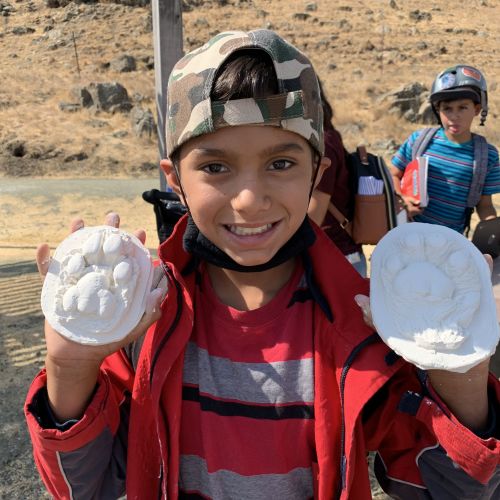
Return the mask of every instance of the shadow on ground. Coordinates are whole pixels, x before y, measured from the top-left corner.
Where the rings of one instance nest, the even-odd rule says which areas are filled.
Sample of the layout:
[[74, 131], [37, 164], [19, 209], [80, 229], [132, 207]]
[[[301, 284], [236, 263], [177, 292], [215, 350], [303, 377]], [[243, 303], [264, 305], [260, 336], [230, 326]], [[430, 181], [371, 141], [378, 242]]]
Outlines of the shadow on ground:
[[39, 302], [41, 283], [33, 261], [4, 265], [0, 265], [0, 451], [0, 499], [44, 499], [49, 498], [40, 480], [33, 461], [31, 445], [24, 419], [23, 406], [26, 392], [31, 381], [42, 365], [45, 352], [45, 346], [43, 338], [43, 317], [40, 310]]

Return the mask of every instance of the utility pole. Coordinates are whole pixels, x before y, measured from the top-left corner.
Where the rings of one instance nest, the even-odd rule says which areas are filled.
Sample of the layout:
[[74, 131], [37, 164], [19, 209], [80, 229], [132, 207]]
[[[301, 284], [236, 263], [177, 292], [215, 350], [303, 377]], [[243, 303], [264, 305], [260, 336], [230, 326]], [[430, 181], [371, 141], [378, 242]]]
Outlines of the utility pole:
[[[167, 100], [166, 92], [169, 75], [175, 63], [182, 57], [183, 53], [182, 12], [181, 0], [151, 0], [153, 32], [154, 53], [155, 88], [157, 117], [157, 124], [159, 152], [160, 159], [166, 158], [165, 123]], [[160, 168], [160, 191], [166, 191], [167, 187], [165, 178]]]

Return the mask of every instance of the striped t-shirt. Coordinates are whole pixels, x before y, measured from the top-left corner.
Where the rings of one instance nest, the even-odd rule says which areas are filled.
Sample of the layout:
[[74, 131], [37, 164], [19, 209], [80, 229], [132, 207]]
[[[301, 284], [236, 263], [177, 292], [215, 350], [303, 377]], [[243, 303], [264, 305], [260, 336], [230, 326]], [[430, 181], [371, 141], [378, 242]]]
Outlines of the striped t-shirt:
[[180, 498], [243, 499], [302, 499], [313, 498], [312, 464], [315, 460], [313, 403], [314, 395], [312, 320], [312, 303], [303, 282], [303, 270], [299, 265], [288, 284], [267, 304], [256, 310], [242, 312], [222, 304], [215, 295], [206, 272], [196, 294], [196, 309], [194, 331], [187, 348], [184, 364], [180, 454]]
[[[473, 140], [460, 144], [452, 142], [446, 136], [442, 127], [435, 134], [423, 156], [429, 157], [428, 186], [429, 202], [422, 214], [414, 217], [414, 221], [444, 225], [461, 233], [464, 229], [468, 194], [472, 179], [474, 155], [474, 147]], [[482, 191], [483, 195], [491, 195], [500, 192], [500, 168], [498, 150], [493, 146], [488, 144], [488, 168], [484, 186]], [[393, 165], [403, 171], [412, 159], [412, 147], [421, 130], [413, 133], [392, 158]]]

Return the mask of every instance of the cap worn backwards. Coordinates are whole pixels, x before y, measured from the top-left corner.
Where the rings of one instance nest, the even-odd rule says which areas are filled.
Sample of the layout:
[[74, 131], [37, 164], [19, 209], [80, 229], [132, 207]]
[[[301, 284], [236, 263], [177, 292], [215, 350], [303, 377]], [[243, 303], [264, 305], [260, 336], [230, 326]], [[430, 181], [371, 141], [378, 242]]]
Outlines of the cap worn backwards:
[[[319, 87], [316, 74], [310, 61], [305, 55], [274, 32], [269, 30], [256, 30], [248, 32], [237, 31], [220, 33], [199, 48], [189, 53], [179, 60], [173, 69], [168, 83], [167, 102], [166, 144], [169, 155], [189, 140], [195, 137], [213, 132], [226, 126], [249, 125], [271, 125], [296, 133], [305, 138], [321, 156], [324, 150], [323, 137], [323, 121]], [[279, 93], [268, 97], [238, 99], [226, 101], [212, 101], [210, 95], [219, 69], [226, 59], [235, 52], [244, 49], [253, 49], [262, 50], [268, 54], [273, 64], [277, 77]]]

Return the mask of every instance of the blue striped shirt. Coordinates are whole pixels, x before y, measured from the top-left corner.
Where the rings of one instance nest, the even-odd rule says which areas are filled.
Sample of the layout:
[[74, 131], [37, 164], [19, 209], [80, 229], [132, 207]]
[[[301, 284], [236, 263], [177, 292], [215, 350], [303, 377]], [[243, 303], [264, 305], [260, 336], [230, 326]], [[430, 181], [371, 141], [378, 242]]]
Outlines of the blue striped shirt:
[[[434, 135], [423, 156], [429, 157], [428, 186], [429, 202], [423, 213], [415, 217], [414, 221], [444, 225], [459, 232], [464, 232], [468, 192], [471, 183], [474, 157], [474, 149], [473, 140], [460, 144], [452, 142], [446, 136], [442, 127]], [[492, 195], [500, 192], [500, 168], [498, 151], [494, 146], [488, 144], [488, 168], [482, 195]], [[412, 147], [421, 130], [412, 134], [399, 149], [392, 159], [392, 165], [403, 171], [412, 159]]]

